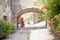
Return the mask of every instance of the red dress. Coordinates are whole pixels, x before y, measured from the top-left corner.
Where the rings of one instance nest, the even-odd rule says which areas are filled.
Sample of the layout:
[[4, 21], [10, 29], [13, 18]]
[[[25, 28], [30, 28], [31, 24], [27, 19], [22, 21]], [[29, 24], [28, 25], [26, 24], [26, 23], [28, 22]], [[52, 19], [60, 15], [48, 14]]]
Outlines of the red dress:
[[24, 27], [24, 22], [25, 21], [21, 20], [21, 27]]

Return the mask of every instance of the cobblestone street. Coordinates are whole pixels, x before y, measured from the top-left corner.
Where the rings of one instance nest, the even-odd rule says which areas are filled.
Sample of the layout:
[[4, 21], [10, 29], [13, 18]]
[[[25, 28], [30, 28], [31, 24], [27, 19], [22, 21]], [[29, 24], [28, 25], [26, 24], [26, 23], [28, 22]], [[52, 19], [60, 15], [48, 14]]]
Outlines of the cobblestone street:
[[11, 35], [6, 39], [4, 40], [29, 40], [27, 39], [28, 35], [28, 32], [21, 33], [20, 30], [17, 30], [17, 32]]
[[6, 39], [4, 40], [49, 40], [50, 39], [51, 40], [51, 36], [53, 39], [52, 35], [50, 35], [47, 29], [36, 29], [36, 30], [24, 31], [22, 34], [19, 29], [18, 31], [17, 29], [17, 32], [11, 35]]
[[[49, 40], [53, 39], [53, 36], [49, 34], [49, 32], [47, 28], [40, 28], [39, 30], [39, 27], [33, 27], [29, 28], [29, 26], [27, 29], [27, 26], [22, 34], [19, 29], [18, 31], [17, 29], [17, 32], [11, 35], [6, 39], [4, 40]], [[45, 25], [41, 26], [44, 27], [44, 26]], [[40, 23], [40, 25], [41, 25], [41, 24]]]

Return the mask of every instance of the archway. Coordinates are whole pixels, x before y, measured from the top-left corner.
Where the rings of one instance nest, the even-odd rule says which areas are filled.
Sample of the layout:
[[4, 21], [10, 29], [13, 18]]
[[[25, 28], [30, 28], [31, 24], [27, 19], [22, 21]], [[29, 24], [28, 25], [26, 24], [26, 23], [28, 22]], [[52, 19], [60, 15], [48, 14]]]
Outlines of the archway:
[[29, 12], [33, 12], [42, 13], [43, 11], [37, 8], [27, 8], [23, 10], [18, 13], [18, 17], [25, 13]]
[[[27, 8], [19, 12], [17, 17], [17, 21], [20, 21], [20, 16], [24, 14], [29, 12], [33, 12], [42, 13], [43, 11], [37, 8]], [[18, 26], [17, 27], [18, 29]]]

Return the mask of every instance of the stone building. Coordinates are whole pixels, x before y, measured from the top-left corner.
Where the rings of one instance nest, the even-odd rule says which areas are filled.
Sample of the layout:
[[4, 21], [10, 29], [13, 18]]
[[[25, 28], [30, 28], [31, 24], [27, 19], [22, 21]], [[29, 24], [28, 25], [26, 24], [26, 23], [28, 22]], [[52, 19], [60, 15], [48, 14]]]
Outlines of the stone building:
[[[7, 20], [14, 24], [15, 26], [17, 26], [17, 18], [20, 13], [19, 12], [22, 10], [26, 9], [31, 10], [32, 12], [35, 12], [35, 11], [34, 11], [35, 9], [33, 10], [33, 8], [37, 8], [36, 10], [36, 12], [39, 12], [39, 9], [37, 7], [34, 6], [34, 2], [35, 0], [0, 0], [0, 20], [3, 20], [4, 18], [7, 18]], [[28, 9], [28, 8], [31, 8], [31, 9]], [[24, 13], [24, 11], [23, 12]], [[33, 10], [33, 11], [32, 10]], [[27, 11], [26, 11], [27, 12]], [[29, 12], [29, 11], [28, 12]]]
[[17, 14], [21, 9], [20, 0], [0, 0], [0, 20], [1, 20], [6, 16], [8, 20], [9, 21], [14, 24], [16, 24], [14, 23], [18, 20], [16, 19], [18, 14]]

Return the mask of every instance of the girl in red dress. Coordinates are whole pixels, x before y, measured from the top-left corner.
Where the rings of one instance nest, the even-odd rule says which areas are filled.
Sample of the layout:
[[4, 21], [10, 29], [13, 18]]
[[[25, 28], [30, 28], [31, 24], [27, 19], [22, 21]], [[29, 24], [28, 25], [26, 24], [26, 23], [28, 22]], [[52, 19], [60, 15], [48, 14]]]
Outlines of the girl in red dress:
[[22, 17], [20, 23], [21, 25], [21, 29], [23, 33], [24, 24], [25, 25]]

